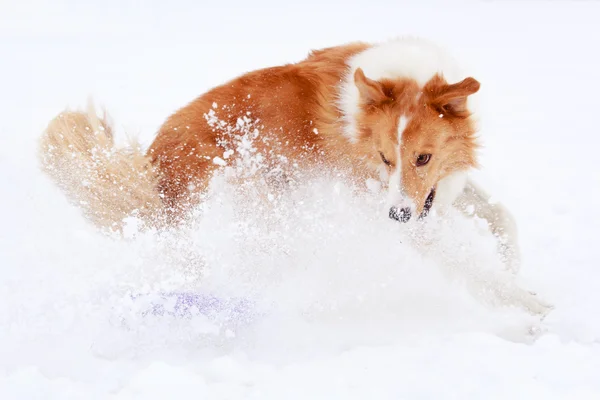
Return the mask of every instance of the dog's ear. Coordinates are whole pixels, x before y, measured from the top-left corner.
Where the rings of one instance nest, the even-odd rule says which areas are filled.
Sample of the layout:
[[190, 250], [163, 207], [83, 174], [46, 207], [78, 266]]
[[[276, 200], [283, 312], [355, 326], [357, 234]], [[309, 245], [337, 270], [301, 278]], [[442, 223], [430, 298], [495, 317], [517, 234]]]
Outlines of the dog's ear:
[[460, 82], [451, 85], [445, 84], [437, 87], [430, 90], [433, 95], [432, 104], [437, 108], [439, 112], [458, 117], [469, 117], [469, 112], [467, 108], [467, 98], [478, 91], [480, 87], [480, 83], [472, 77], [468, 77]]
[[389, 98], [384, 92], [383, 83], [367, 78], [361, 68], [357, 68], [355, 72], [354, 77], [355, 84], [359, 90], [361, 101], [366, 104], [375, 104], [380, 103]]

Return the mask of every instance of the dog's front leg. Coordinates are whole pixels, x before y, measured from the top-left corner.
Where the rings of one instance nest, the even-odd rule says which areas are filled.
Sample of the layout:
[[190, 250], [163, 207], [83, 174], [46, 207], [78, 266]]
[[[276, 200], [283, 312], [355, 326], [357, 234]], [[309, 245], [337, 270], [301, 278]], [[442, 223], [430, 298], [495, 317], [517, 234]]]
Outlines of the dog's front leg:
[[516, 223], [511, 213], [501, 203], [490, 203], [490, 196], [486, 193], [475, 183], [469, 178], [463, 190], [454, 202], [454, 206], [467, 216], [471, 217], [476, 216], [487, 221], [489, 227], [493, 235], [498, 238], [498, 249], [503, 262], [508, 270], [516, 274], [520, 268], [520, 253]]

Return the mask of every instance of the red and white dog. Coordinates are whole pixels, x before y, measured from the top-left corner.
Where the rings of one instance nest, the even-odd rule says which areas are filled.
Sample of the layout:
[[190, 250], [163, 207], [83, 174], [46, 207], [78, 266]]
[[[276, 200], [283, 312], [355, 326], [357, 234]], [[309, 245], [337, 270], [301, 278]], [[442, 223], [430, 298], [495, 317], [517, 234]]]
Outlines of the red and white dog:
[[228, 144], [237, 127], [249, 117], [262, 135], [255, 145], [264, 158], [264, 165], [280, 167], [284, 176], [294, 174], [297, 169], [333, 168], [346, 171], [349, 178], [357, 182], [376, 179], [389, 189], [390, 217], [404, 222], [426, 216], [432, 207], [442, 213], [449, 207], [456, 207], [468, 215], [476, 215], [487, 220], [492, 231], [499, 236], [508, 268], [518, 270], [519, 254], [513, 218], [502, 206], [490, 204], [487, 197], [467, 176], [468, 171], [477, 166], [476, 124], [470, 110], [471, 97], [481, 86], [474, 78], [462, 75], [452, 59], [435, 45], [418, 39], [400, 39], [378, 44], [354, 43], [311, 52], [307, 58], [297, 63], [253, 71], [212, 89], [167, 118], [149, 149], [144, 153], [136, 145], [122, 150], [114, 147], [111, 128], [106, 119], [97, 117], [96, 112], [63, 112], [50, 123], [42, 139], [42, 163], [45, 169], [95, 224], [118, 231], [125, 217], [135, 214], [149, 225], [172, 224], [182, 219], [206, 188], [215, 171], [232, 162], [239, 156]]

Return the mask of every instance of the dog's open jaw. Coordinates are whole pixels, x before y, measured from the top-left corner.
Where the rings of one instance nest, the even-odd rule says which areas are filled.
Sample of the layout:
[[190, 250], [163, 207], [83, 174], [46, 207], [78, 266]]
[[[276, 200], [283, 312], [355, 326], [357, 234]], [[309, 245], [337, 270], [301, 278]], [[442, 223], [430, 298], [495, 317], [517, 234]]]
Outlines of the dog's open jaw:
[[[407, 207], [401, 208], [395, 207], [397, 206], [392, 206], [389, 211], [389, 216], [390, 218], [400, 222], [408, 222], [411, 218], [412, 214], [411, 209]], [[432, 207], [435, 197], [436, 191], [435, 187], [431, 189], [431, 190], [425, 201], [423, 209], [419, 217], [419, 219], [426, 217], [429, 213]]]

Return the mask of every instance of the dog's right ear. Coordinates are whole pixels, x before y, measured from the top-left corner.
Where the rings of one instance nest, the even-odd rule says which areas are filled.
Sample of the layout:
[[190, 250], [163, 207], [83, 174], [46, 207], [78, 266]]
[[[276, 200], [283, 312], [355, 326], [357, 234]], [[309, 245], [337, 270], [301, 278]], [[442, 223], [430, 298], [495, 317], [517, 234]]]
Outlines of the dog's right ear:
[[388, 98], [385, 93], [383, 89], [383, 83], [370, 79], [366, 76], [361, 68], [357, 68], [354, 74], [354, 78], [355, 84], [359, 90], [361, 102], [368, 104], [376, 104], [382, 102]]
[[440, 112], [452, 116], [463, 118], [467, 118], [470, 114], [467, 108], [467, 97], [479, 91], [480, 87], [480, 83], [472, 77], [468, 77], [457, 83], [451, 84], [447, 84], [444, 78], [437, 75], [426, 84], [425, 90], [428, 94], [432, 105]]

